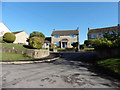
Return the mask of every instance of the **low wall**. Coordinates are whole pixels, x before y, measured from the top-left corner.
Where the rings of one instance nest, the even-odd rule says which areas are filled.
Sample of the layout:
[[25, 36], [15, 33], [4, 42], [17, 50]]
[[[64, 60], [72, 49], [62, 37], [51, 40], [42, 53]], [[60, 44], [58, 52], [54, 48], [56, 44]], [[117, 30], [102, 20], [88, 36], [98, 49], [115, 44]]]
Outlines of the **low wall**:
[[120, 48], [113, 48], [111, 49], [104, 49], [96, 50], [96, 52], [99, 57], [99, 58], [103, 59], [104, 58], [115, 58], [120, 57]]
[[50, 54], [48, 49], [46, 50], [41, 50], [43, 49], [39, 50], [35, 49], [27, 50], [13, 49], [15, 48], [11, 49], [13, 48], [2, 47], [2, 52], [10, 52], [23, 54], [34, 58], [41, 58], [49, 56]]

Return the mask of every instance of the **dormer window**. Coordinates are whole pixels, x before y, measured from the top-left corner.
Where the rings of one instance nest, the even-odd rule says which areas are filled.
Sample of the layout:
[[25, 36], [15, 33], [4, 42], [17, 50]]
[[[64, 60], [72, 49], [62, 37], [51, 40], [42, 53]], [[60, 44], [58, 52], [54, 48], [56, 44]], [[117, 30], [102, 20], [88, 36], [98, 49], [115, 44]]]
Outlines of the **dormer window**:
[[55, 38], [60, 38], [60, 36], [58, 35], [54, 35]]
[[75, 35], [70, 35], [70, 37], [75, 38], [77, 36]]

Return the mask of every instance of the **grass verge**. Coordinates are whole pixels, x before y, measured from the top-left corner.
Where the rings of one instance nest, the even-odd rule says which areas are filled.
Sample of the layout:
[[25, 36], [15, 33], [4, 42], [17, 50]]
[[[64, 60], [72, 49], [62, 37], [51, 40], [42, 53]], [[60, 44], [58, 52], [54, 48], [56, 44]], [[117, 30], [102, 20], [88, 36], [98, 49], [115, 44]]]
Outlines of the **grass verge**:
[[104, 67], [105, 68], [109, 69], [116, 73], [120, 74], [120, 58], [110, 58], [112, 59], [100, 60], [102, 61], [97, 61], [97, 64]]
[[12, 53], [4, 52], [0, 52], [0, 56], [1, 54], [0, 59], [1, 57], [3, 61], [8, 60], [24, 60], [31, 59], [33, 58], [25, 55], [24, 55], [16, 53]]
[[94, 48], [84, 48], [84, 50], [94, 50]]
[[15, 47], [13, 48], [18, 49], [27, 50], [29, 48], [24, 47], [24, 44], [19, 44], [7, 43], [2, 43], [2, 47], [7, 47], [11, 48]]

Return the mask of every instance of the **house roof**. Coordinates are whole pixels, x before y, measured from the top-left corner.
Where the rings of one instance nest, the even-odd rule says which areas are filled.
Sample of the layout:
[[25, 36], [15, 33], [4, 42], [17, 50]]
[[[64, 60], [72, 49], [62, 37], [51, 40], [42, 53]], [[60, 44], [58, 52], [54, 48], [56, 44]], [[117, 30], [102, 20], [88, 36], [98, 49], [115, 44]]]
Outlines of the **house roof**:
[[88, 33], [89, 31], [89, 33], [92, 32], [98, 32], [108, 30], [118, 30], [120, 27], [120, 26], [113, 26], [111, 27], [100, 28], [94, 29], [89, 29]]
[[11, 33], [17, 34], [21, 32], [24, 32], [22, 31], [16, 31], [18, 32], [13, 32]]
[[53, 31], [51, 35], [53, 36], [54, 35], [58, 35], [62, 36], [67, 35], [74, 35], [72, 34], [78, 35], [79, 33], [79, 31], [77, 30], [64, 30], [60, 31], [54, 30], [56, 31]]

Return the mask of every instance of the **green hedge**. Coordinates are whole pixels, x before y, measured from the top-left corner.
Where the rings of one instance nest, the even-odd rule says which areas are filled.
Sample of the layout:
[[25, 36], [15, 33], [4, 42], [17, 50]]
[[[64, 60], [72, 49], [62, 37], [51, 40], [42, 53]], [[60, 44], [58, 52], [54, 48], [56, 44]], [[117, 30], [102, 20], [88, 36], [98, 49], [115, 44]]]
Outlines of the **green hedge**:
[[99, 49], [112, 48], [116, 48], [120, 47], [120, 36], [118, 37], [114, 40], [108, 40], [107, 38], [97, 39], [92, 41], [92, 44], [95, 49]]
[[3, 41], [4, 41], [8, 43], [13, 43], [15, 41], [16, 37], [13, 33], [8, 32], [6, 33], [5, 33], [3, 37]]

